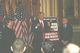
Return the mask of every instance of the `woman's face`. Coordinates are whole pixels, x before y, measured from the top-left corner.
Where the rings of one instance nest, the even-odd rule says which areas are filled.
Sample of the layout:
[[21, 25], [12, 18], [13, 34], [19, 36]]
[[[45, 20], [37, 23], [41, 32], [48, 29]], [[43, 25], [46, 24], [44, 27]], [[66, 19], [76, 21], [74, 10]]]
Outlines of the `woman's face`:
[[12, 27], [13, 23], [11, 19], [8, 24], [8, 26]]

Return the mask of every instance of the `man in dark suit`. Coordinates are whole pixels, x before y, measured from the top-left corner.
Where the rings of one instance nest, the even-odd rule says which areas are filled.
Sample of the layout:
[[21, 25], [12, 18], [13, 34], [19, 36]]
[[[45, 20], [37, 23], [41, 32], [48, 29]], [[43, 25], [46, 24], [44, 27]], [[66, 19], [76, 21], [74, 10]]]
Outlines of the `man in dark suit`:
[[44, 32], [48, 32], [50, 28], [50, 23], [48, 22], [46, 22], [42, 19], [44, 19], [44, 13], [42, 12], [39, 13], [39, 18], [33, 22], [32, 27], [32, 31], [34, 34], [34, 38], [32, 43], [33, 49], [33, 53], [41, 53], [41, 45], [43, 37], [42, 35]]
[[60, 40], [60, 47], [63, 48], [64, 46], [72, 41], [73, 34], [73, 30], [72, 26], [68, 24], [68, 19], [67, 18], [63, 18], [62, 20], [62, 24], [63, 25], [59, 26], [59, 30]]

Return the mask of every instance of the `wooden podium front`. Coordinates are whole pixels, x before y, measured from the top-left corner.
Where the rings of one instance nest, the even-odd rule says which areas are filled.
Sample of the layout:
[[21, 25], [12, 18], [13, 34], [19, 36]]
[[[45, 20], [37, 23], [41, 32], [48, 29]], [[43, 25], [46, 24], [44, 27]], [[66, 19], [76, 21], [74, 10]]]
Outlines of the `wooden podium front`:
[[43, 40], [48, 39], [52, 41], [53, 41], [55, 49], [55, 53], [57, 53], [57, 52], [59, 49], [59, 33], [57, 32], [45, 32], [47, 33], [43, 33]]

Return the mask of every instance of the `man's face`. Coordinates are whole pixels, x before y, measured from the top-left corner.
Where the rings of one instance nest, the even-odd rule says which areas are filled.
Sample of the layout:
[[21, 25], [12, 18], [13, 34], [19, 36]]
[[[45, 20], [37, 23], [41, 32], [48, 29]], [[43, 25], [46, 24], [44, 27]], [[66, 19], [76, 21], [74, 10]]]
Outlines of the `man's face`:
[[68, 20], [65, 18], [63, 18], [62, 23], [63, 24], [67, 24]]
[[44, 14], [40, 14], [39, 17], [40, 20], [43, 20], [44, 18]]

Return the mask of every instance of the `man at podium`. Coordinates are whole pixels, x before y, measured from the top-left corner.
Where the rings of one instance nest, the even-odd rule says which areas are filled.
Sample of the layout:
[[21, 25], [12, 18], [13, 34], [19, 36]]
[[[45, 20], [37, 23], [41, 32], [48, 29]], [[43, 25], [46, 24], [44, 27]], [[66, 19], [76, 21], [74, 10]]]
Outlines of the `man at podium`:
[[38, 16], [40, 17], [36, 20], [34, 21], [33, 22], [32, 27], [32, 31], [34, 34], [34, 38], [32, 43], [33, 49], [33, 53], [41, 53], [41, 45], [43, 37], [43, 33], [46, 32], [48, 32], [50, 29], [50, 23], [43, 20], [44, 18], [44, 13], [42, 12], [40, 12]]

